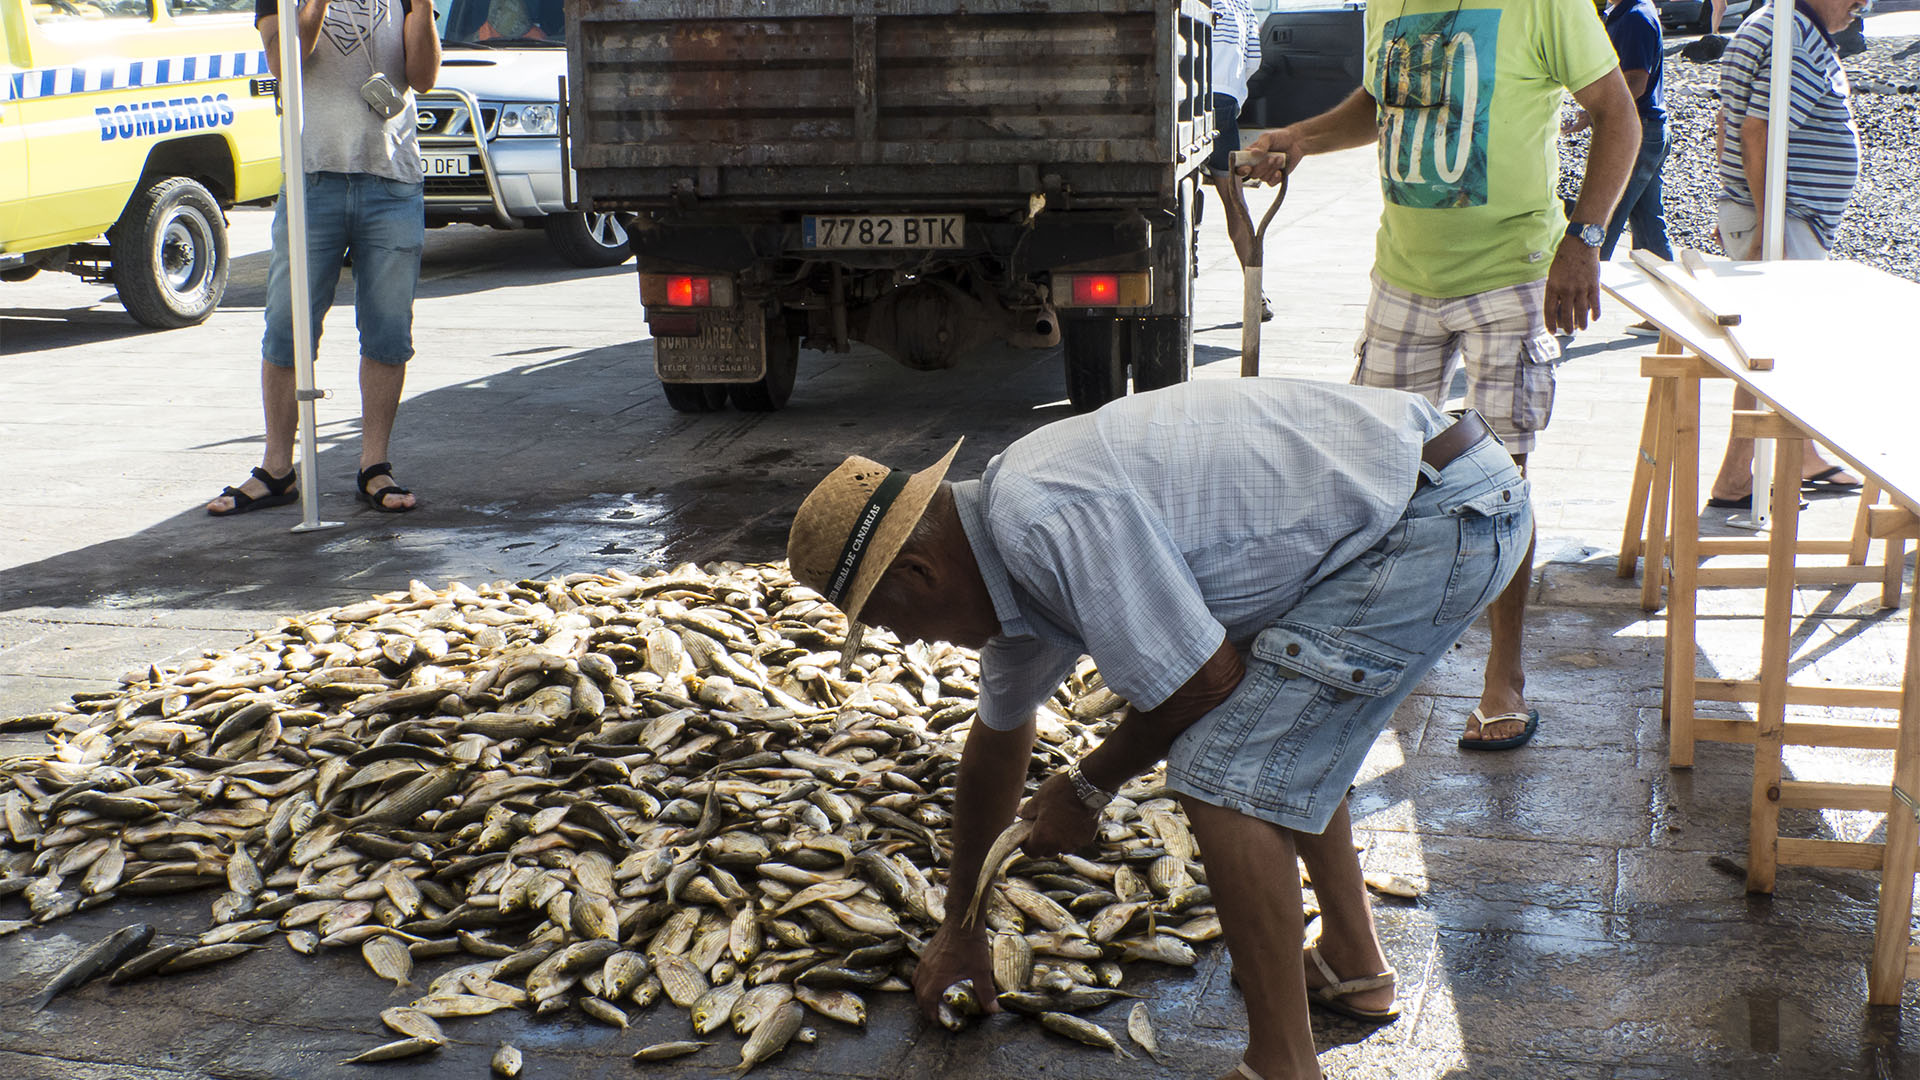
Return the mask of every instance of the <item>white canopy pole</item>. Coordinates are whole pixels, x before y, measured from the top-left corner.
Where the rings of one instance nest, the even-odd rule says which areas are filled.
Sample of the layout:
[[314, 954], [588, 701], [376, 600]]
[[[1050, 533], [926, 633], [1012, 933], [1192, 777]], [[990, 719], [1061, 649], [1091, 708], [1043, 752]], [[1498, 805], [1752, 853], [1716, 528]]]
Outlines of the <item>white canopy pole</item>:
[[302, 61], [298, 20], [299, 0], [282, 0], [279, 9], [279, 95], [282, 106], [281, 157], [284, 175], [292, 342], [295, 363], [299, 445], [296, 463], [303, 520], [291, 530], [298, 533], [336, 527], [343, 523], [319, 521], [318, 492], [315, 471], [317, 448], [315, 400], [327, 394], [315, 388], [312, 341], [312, 317], [309, 285], [305, 193], [304, 187]]
[[[1788, 158], [1789, 123], [1784, 119], [1791, 115], [1792, 69], [1795, 47], [1795, 8], [1791, 0], [1770, 0], [1773, 15], [1768, 126], [1763, 200], [1758, 210], [1762, 221], [1762, 249], [1759, 256], [1764, 260], [1783, 260], [1786, 221], [1785, 192]], [[1767, 528], [1770, 519], [1775, 446], [1774, 440], [1758, 440], [1755, 447], [1753, 500], [1751, 516], [1755, 528]]]

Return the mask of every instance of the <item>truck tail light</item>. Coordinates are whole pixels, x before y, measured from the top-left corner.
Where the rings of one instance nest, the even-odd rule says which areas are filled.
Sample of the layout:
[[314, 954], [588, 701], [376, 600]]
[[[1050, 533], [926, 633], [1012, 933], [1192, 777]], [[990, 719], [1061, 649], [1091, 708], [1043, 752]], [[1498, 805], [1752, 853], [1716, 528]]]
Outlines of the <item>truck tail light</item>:
[[1146, 307], [1151, 305], [1151, 275], [1149, 271], [1072, 274], [1056, 274], [1053, 279], [1054, 303], [1075, 308]]
[[716, 307], [733, 307], [735, 298], [734, 283], [732, 277], [676, 274], [656, 274], [642, 273], [640, 277], [642, 304], [650, 308], [682, 309]]

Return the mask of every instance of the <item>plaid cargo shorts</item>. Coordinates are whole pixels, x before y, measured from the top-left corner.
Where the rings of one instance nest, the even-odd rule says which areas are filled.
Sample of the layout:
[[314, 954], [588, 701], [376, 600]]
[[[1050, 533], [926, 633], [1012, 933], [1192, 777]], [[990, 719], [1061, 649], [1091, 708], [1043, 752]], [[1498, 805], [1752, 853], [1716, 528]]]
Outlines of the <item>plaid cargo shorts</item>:
[[1435, 299], [1400, 289], [1375, 275], [1363, 332], [1356, 345], [1357, 367], [1353, 384], [1398, 389], [1423, 395], [1442, 408], [1458, 364], [1464, 362], [1466, 371], [1465, 406], [1478, 410], [1515, 456], [1531, 452], [1537, 432], [1547, 428], [1555, 395], [1554, 364], [1561, 354], [1556, 339], [1547, 331], [1543, 316], [1544, 279], [1453, 298]]

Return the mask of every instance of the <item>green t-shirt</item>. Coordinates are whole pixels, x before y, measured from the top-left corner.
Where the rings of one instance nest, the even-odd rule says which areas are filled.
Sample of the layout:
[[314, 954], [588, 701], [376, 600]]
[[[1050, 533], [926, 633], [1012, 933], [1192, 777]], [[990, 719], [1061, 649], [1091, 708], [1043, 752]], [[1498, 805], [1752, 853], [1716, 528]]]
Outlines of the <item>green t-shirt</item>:
[[1617, 56], [1590, 0], [1510, 0], [1464, 7], [1463, 0], [1379, 0], [1366, 8], [1367, 53], [1364, 85], [1378, 104], [1379, 158], [1385, 206], [1377, 239], [1376, 270], [1388, 283], [1431, 298], [1457, 297], [1544, 277], [1567, 223], [1556, 192], [1558, 115], [1565, 89], [1583, 89], [1617, 66]]

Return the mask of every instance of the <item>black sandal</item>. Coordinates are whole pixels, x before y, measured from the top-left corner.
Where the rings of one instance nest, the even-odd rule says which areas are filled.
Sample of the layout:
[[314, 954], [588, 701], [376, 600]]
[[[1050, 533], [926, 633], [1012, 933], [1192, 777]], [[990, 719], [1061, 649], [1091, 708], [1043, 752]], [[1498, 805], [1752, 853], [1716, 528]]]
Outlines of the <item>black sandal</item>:
[[285, 476], [276, 479], [259, 466], [251, 469], [251, 475], [260, 481], [269, 493], [257, 498], [246, 494], [237, 488], [229, 486], [223, 489], [221, 496], [232, 498], [234, 504], [230, 509], [223, 511], [207, 508], [209, 516], [231, 516], [266, 508], [289, 504], [298, 500], [299, 496], [295, 483], [297, 472], [291, 469]]
[[386, 513], [402, 513], [412, 511], [413, 506], [389, 506], [384, 503], [385, 496], [393, 495], [404, 495], [411, 494], [410, 490], [391, 484], [371, 493], [365, 487], [371, 479], [383, 475], [391, 476], [392, 467], [390, 462], [381, 462], [359, 471], [356, 482], [356, 494], [360, 501], [378, 511]]

